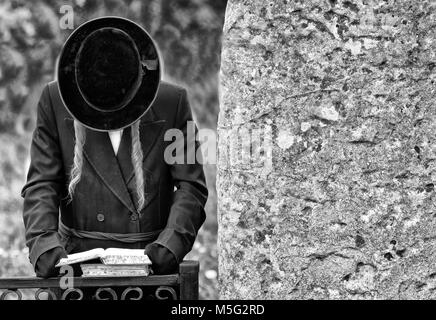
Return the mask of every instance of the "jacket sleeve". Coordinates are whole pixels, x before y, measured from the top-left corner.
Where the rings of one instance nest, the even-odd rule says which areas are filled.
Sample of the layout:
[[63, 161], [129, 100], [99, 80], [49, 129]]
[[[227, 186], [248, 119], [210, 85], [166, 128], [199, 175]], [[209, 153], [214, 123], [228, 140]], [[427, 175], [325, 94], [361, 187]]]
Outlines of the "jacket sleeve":
[[48, 85], [44, 89], [37, 107], [37, 116], [36, 127], [33, 133], [30, 152], [30, 165], [27, 177], [27, 181], [22, 190], [22, 197], [24, 198], [23, 213], [23, 217], [25, 228], [26, 243], [29, 248], [29, 258], [34, 267], [40, 255], [49, 250], [62, 245], [58, 233], [59, 206], [62, 190], [64, 187], [64, 179], [62, 157], [59, 144], [58, 132], [49, 94]]
[[[205, 219], [205, 213], [204, 208], [208, 194], [203, 168], [195, 156], [196, 152], [199, 147], [199, 143], [195, 139], [195, 135], [197, 130], [195, 127], [195, 134], [187, 134], [189, 126], [194, 127], [191, 110], [187, 98], [186, 90], [183, 89], [179, 97], [178, 108], [175, 121], [176, 127], [182, 131], [184, 137], [183, 141], [176, 141], [172, 143], [184, 144], [184, 163], [171, 165], [171, 174], [176, 188], [166, 227], [160, 234], [155, 242], [167, 248], [174, 256], [178, 264], [182, 261], [185, 255], [191, 250], [198, 232]], [[194, 154], [190, 156], [194, 163], [190, 164], [187, 160], [187, 150], [189, 150], [190, 146], [195, 146]]]

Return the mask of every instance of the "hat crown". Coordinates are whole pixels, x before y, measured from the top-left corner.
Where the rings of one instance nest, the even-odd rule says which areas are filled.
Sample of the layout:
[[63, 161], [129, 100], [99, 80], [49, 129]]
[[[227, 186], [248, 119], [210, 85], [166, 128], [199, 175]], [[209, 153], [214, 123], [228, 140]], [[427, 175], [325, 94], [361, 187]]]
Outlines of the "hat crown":
[[138, 24], [126, 18], [111, 16], [106, 16], [93, 19], [83, 23], [72, 32], [67, 39], [60, 53], [56, 69], [56, 78], [61, 99], [65, 107], [73, 118], [89, 129], [100, 131], [120, 130], [138, 121], [151, 107], [158, 95], [161, 77], [161, 61], [157, 45], [147, 31]]
[[75, 63], [75, 75], [78, 88], [80, 93], [85, 101], [94, 109], [104, 112], [111, 112], [122, 109], [132, 100], [141, 83], [142, 75], [142, 67], [139, 52], [133, 39], [125, 32], [119, 29], [112, 27], [105, 27], [94, 31], [87, 36], [81, 44], [76, 56]]

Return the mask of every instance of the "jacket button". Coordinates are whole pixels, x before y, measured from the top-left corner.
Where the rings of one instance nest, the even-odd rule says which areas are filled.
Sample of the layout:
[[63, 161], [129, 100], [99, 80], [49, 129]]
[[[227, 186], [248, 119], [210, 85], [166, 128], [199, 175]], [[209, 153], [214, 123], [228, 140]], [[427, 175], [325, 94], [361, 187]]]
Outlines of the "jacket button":
[[104, 215], [102, 213], [98, 213], [100, 214], [97, 214], [97, 219], [99, 222], [103, 222], [105, 219]]
[[134, 213], [130, 216], [131, 221], [136, 221], [138, 218], [138, 214]]

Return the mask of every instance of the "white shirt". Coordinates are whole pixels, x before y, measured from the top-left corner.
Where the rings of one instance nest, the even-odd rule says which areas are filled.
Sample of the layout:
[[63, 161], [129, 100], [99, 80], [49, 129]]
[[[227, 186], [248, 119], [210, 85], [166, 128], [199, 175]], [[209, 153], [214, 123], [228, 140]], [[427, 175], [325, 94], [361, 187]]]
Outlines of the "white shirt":
[[115, 131], [110, 131], [108, 132], [115, 155], [117, 155], [117, 154], [120, 144], [123, 131], [123, 129]]

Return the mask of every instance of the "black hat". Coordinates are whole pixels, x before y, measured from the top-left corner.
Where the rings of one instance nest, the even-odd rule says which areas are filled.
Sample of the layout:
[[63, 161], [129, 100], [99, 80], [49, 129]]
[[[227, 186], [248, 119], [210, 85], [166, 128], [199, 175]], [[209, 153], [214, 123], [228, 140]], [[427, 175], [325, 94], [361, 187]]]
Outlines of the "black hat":
[[61, 52], [57, 68], [57, 78], [61, 97], [65, 105], [74, 118], [85, 126], [95, 130], [104, 131], [117, 130], [128, 126], [135, 122], [149, 109], [155, 98], [160, 84], [161, 66], [157, 47], [148, 33], [137, 24], [127, 19], [118, 17], [102, 17], [87, 22], [79, 26], [68, 38]]

